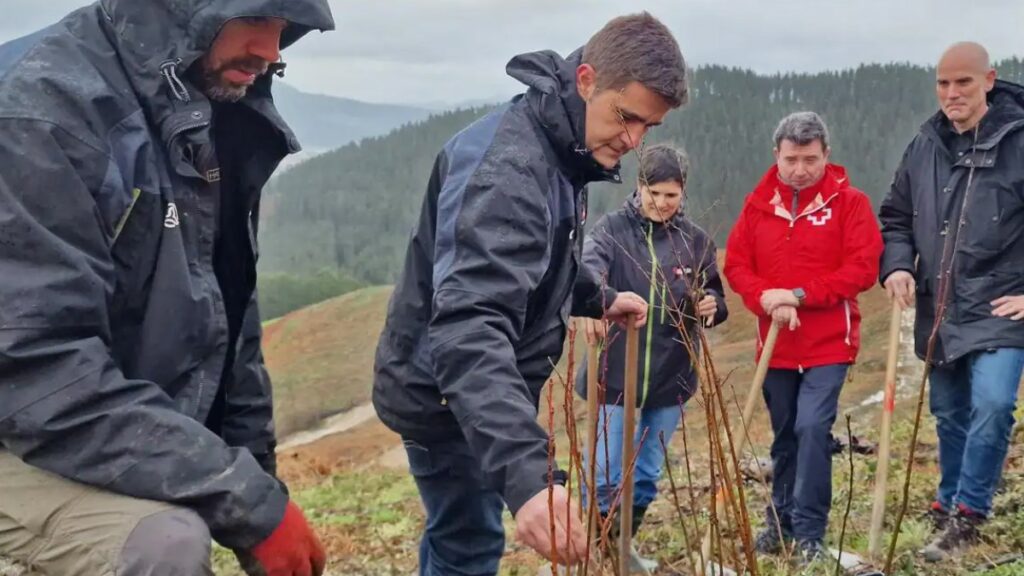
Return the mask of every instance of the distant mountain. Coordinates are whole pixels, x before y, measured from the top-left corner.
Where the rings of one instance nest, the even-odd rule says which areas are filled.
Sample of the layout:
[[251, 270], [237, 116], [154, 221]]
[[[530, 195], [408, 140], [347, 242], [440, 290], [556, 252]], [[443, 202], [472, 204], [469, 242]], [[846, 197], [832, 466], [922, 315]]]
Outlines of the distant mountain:
[[489, 97], [485, 97], [452, 102], [440, 100], [414, 103], [414, 106], [428, 109], [432, 111], [439, 112], [450, 110], [477, 108], [489, 107], [509, 100], [514, 96], [513, 92], [505, 95], [494, 95]]
[[274, 96], [278, 109], [295, 132], [304, 149], [298, 158], [292, 158], [290, 162], [334, 149], [364, 138], [383, 135], [405, 124], [425, 120], [433, 111], [422, 107], [370, 103], [339, 97], [303, 92], [284, 82], [274, 82]]

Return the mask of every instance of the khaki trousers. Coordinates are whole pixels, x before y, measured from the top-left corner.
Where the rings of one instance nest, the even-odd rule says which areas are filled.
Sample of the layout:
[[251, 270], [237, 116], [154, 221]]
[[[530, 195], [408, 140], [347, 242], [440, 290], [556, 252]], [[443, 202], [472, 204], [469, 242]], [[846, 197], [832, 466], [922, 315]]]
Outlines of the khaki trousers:
[[0, 555], [24, 564], [32, 575], [77, 576], [193, 576], [210, 574], [210, 538], [208, 528], [194, 512], [164, 503], [123, 496], [72, 481], [28, 465], [0, 447]]

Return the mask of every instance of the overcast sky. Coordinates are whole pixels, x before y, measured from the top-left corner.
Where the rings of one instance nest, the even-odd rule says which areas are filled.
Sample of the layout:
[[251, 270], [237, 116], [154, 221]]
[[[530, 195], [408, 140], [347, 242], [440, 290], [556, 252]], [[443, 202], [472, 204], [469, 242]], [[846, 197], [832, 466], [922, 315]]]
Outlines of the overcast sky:
[[[859, 63], [903, 61], [932, 65], [945, 46], [959, 40], [976, 40], [988, 47], [994, 59], [1024, 54], [1024, 0], [655, 0], [646, 2], [594, 0], [330, 0], [338, 30], [322, 35], [315, 33], [285, 52], [289, 82], [303, 90], [378, 102], [413, 103], [452, 103], [503, 98], [518, 91], [516, 83], [504, 75], [505, 62], [516, 53], [551, 48], [564, 54], [583, 44], [610, 17], [647, 8], [673, 30], [691, 67], [710, 63], [749, 68], [759, 72], [813, 71], [851, 67]], [[81, 0], [0, 0], [0, 42], [21, 36], [60, 18], [64, 13], [90, 2]]]

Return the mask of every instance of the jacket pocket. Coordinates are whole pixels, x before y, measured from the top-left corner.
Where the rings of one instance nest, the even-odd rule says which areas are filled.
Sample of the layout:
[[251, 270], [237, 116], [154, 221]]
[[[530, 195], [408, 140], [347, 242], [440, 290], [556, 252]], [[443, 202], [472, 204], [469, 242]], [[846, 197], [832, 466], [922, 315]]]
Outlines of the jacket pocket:
[[966, 228], [963, 232], [966, 236], [960, 241], [966, 251], [980, 260], [1003, 251], [1008, 217], [1007, 209], [1011, 199], [1015, 192], [1011, 187], [1005, 186], [987, 179], [982, 179], [976, 174], [977, 182], [976, 189], [971, 192], [972, 197], [968, 199]]
[[981, 276], [959, 278], [955, 280], [954, 294], [959, 314], [959, 319], [964, 322], [977, 321], [994, 318], [992, 301], [1003, 296], [1024, 294], [1024, 270], [1015, 272], [998, 270]]

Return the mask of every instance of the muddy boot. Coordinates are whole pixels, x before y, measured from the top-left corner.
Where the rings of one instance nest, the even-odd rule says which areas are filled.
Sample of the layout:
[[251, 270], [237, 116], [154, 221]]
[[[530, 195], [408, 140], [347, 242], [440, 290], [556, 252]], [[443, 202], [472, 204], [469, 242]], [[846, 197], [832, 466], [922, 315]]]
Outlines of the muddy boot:
[[806, 568], [812, 564], [819, 563], [832, 563], [832, 558], [830, 553], [824, 545], [823, 541], [818, 539], [811, 539], [807, 540], [799, 540], [797, 543], [797, 554], [794, 560], [797, 566], [801, 568]]
[[642, 524], [647, 511], [647, 506], [634, 506], [631, 529], [633, 540], [630, 552], [630, 569], [631, 573], [644, 574], [650, 574], [657, 570], [659, 564], [656, 560], [645, 558], [639, 554], [635, 544], [635, 539]]
[[979, 540], [979, 528], [987, 518], [960, 505], [954, 515], [950, 517], [943, 532], [927, 546], [922, 550], [922, 554], [927, 562], [941, 562], [957, 556]]
[[925, 519], [929, 522], [932, 527], [934, 533], [939, 534], [945, 531], [949, 523], [951, 516], [950, 512], [937, 501], [933, 501], [925, 515]]
[[792, 543], [793, 539], [787, 530], [783, 529], [780, 537], [780, 529], [776, 526], [769, 526], [762, 529], [756, 536], [754, 543], [755, 553], [763, 555], [779, 555]]

